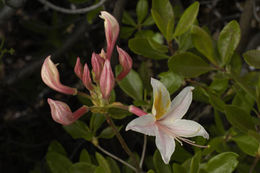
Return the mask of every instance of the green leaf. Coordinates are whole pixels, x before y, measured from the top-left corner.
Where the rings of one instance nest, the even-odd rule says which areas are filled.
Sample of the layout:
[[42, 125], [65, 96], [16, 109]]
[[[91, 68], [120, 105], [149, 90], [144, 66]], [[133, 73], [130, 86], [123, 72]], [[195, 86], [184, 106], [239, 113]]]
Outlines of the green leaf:
[[[131, 70], [126, 77], [122, 80], [118, 82], [119, 86], [127, 95], [131, 97], [135, 100], [142, 100], [143, 98], [143, 84], [139, 75], [136, 71], [132, 70]], [[117, 66], [115, 72], [116, 70], [116, 74], [119, 74], [120, 70], [120, 66]]]
[[104, 167], [99, 166], [97, 167], [96, 168], [94, 173], [103, 173], [107, 171], [105, 170]]
[[176, 163], [173, 163], [172, 169], [173, 171], [173, 173], [187, 173], [187, 171], [183, 166]]
[[68, 173], [69, 168], [73, 165], [72, 164], [70, 160], [62, 154], [61, 154], [54, 152], [48, 152], [46, 156], [46, 160], [49, 167], [52, 173]]
[[104, 122], [105, 120], [105, 118], [103, 114], [93, 113], [92, 113], [90, 121], [90, 127], [91, 131], [95, 134], [96, 132], [101, 126]]
[[[109, 127], [105, 128], [105, 129], [101, 131], [100, 135], [97, 137], [100, 138], [109, 139], [114, 137], [115, 134], [112, 128], [113, 127]], [[118, 130], [119, 132], [120, 130], [120, 129], [123, 127], [121, 126], [117, 128]]]
[[147, 173], [156, 173], [154, 171], [150, 169]]
[[220, 134], [224, 135], [226, 133], [222, 120], [220, 115], [218, 111], [214, 110], [214, 118], [216, 126]]
[[195, 2], [191, 5], [185, 10], [178, 23], [174, 33], [174, 37], [180, 36], [181, 35], [190, 29], [192, 25], [196, 19], [197, 15], [198, 15], [199, 7], [199, 2]]
[[201, 157], [201, 152], [200, 151], [198, 152], [193, 156], [191, 160], [190, 169], [189, 173], [198, 173], [199, 172], [199, 168]]
[[161, 1], [156, 0], [152, 0], [152, 8], [151, 10], [152, 16], [157, 26], [168, 42], [172, 40], [173, 38], [174, 20], [174, 16], [172, 7], [170, 2], [168, 1], [170, 0], [159, 0]]
[[168, 66], [173, 72], [188, 78], [195, 77], [196, 77], [211, 70], [213, 68], [199, 57], [193, 54], [188, 52], [183, 52], [185, 53], [180, 53], [171, 57], [171, 58], [168, 63]]
[[226, 107], [225, 105], [225, 114], [227, 119], [232, 125], [233, 126], [237, 128], [246, 133], [247, 133], [249, 129], [254, 130], [254, 123], [252, 122], [251, 115], [246, 112], [245, 111], [245, 110], [239, 107], [231, 105], [227, 105]]
[[109, 108], [108, 112], [110, 116], [114, 119], [122, 119], [126, 117], [127, 116], [131, 115], [131, 113], [129, 111], [117, 108]]
[[65, 156], [67, 156], [67, 154], [64, 148], [58, 141], [55, 140], [51, 142], [48, 148], [48, 152], [55, 152], [61, 154]]
[[172, 94], [177, 90], [180, 88], [180, 87], [184, 82], [183, 76], [182, 78], [181, 76], [177, 74], [172, 72], [173, 71], [167, 71], [169, 72], [164, 72], [159, 74], [160, 80], [166, 87], [170, 94]]
[[120, 38], [126, 39], [130, 37], [136, 29], [132, 27], [130, 27], [122, 26], [120, 29]]
[[209, 87], [211, 89], [215, 91], [216, 91], [216, 93], [220, 95], [224, 93], [223, 92], [227, 89], [229, 80], [228, 79], [225, 75], [219, 74], [221, 75], [218, 75], [214, 76], [214, 78], [212, 82]]
[[150, 58], [157, 60], [164, 59], [168, 59], [169, 57], [169, 56], [154, 49], [153, 48], [150, 44], [147, 38], [132, 38], [134, 39], [130, 39], [128, 43], [129, 48], [135, 53], [141, 55], [145, 57]]
[[156, 150], [153, 156], [153, 161], [156, 171], [156, 172], [161, 173], [171, 173], [171, 168], [170, 166], [165, 164], [162, 159], [160, 154], [158, 150]]
[[161, 53], [167, 53], [168, 51], [168, 47], [164, 45], [159, 43], [152, 38], [147, 38], [147, 40], [152, 48], [154, 49], [152, 50], [155, 50]]
[[194, 25], [191, 30], [191, 35], [193, 44], [197, 50], [201, 53], [212, 63], [216, 65], [217, 63], [215, 57], [213, 42], [210, 35], [204, 30], [198, 26], [196, 26]]
[[150, 15], [149, 15], [142, 24], [142, 26], [149, 26], [154, 24], [155, 23], [152, 16]]
[[71, 166], [73, 167], [70, 167], [69, 172], [70, 173], [94, 173], [96, 168], [96, 166], [92, 164], [83, 162], [78, 162], [80, 163], [76, 163]]
[[100, 154], [96, 152], [95, 156], [96, 154], [96, 158], [100, 167], [102, 167], [106, 172], [107, 173], [111, 173], [111, 171], [108, 163], [104, 157]]
[[133, 26], [134, 27], [136, 27], [136, 24], [133, 18], [125, 11], [124, 10], [122, 21], [122, 23]]
[[209, 99], [209, 101], [214, 108], [219, 111], [224, 112], [225, 106], [225, 102], [219, 97], [212, 93], [213, 92], [208, 91]]
[[243, 54], [243, 56], [247, 64], [256, 68], [260, 68], [260, 50], [250, 50], [246, 52]]
[[75, 139], [82, 138], [88, 141], [90, 141], [92, 138], [92, 133], [88, 127], [84, 122], [78, 120], [72, 124], [67, 126], [63, 126], [64, 129]]
[[240, 136], [236, 136], [231, 138], [232, 140], [236, 142], [239, 148], [245, 153], [251, 156], [255, 157], [258, 151], [259, 143], [255, 138], [247, 135], [242, 135]]
[[114, 173], [120, 173], [120, 170], [115, 160], [110, 157], [106, 157], [108, 158], [106, 159], [109, 164], [110, 168], [111, 168], [111, 172]]
[[238, 158], [238, 154], [231, 152], [227, 152], [216, 155], [208, 161], [208, 162], [205, 166], [205, 170], [209, 173], [232, 173], [232, 172], [236, 167], [238, 163], [237, 156]]
[[144, 20], [147, 15], [148, 11], [148, 4], [147, 0], [139, 0], [136, 7], [137, 19], [139, 24], [141, 24], [143, 20]]
[[234, 20], [233, 20], [226, 25], [220, 33], [219, 38], [217, 44], [218, 50], [221, 57], [222, 66], [223, 65], [225, 65], [229, 63], [232, 56], [239, 43], [240, 39], [240, 27], [238, 23]]
[[86, 149], [82, 149], [80, 155], [80, 157], [79, 161], [82, 162], [88, 163], [91, 164], [91, 159], [89, 154], [87, 150]]

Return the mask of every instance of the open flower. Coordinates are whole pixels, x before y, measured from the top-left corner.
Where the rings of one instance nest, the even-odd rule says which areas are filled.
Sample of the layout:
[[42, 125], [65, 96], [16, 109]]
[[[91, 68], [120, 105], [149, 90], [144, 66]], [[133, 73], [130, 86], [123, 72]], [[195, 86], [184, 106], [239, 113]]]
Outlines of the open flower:
[[175, 139], [182, 145], [182, 141], [192, 145], [200, 147], [206, 147], [195, 144], [194, 141], [185, 138], [190, 137], [201, 136], [208, 139], [209, 135], [203, 127], [195, 121], [183, 119], [182, 118], [187, 111], [191, 103], [192, 99], [192, 93], [193, 87], [186, 87], [174, 98], [172, 102], [170, 100], [170, 95], [165, 86], [158, 80], [151, 78], [151, 84], [153, 88], [153, 106], [151, 114], [144, 115], [137, 118], [133, 120], [127, 125], [126, 130], [131, 130], [139, 132], [148, 135], [157, 137], [155, 138], [156, 145], [159, 150], [163, 160], [167, 165], [175, 149]]

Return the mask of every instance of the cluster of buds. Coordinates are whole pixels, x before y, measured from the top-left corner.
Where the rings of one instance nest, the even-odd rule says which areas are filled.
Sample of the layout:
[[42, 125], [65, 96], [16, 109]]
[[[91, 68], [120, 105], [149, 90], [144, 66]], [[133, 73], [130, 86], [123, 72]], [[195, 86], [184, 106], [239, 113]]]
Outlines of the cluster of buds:
[[[115, 81], [119, 81], [123, 79], [130, 71], [132, 67], [132, 60], [130, 56], [122, 49], [116, 45], [120, 64], [122, 66], [122, 70], [115, 78], [111, 67], [110, 61], [112, 54], [119, 32], [119, 25], [116, 19], [110, 14], [108, 12], [102, 11], [100, 16], [104, 21], [104, 25], [107, 44], [106, 52], [102, 49], [100, 54], [92, 53], [91, 61], [92, 67], [92, 73], [86, 63], [83, 68], [83, 66], [80, 61], [80, 59], [78, 56], [74, 70], [75, 73], [89, 92], [93, 103], [96, 106], [102, 107], [109, 103], [110, 94], [114, 87]], [[42, 66], [41, 75], [42, 79], [46, 85], [55, 90], [61, 93], [72, 95], [76, 95], [80, 93], [77, 89], [67, 86], [63, 85], [60, 81], [59, 73], [57, 67], [51, 60], [49, 55], [45, 60]], [[71, 124], [84, 114], [89, 111], [89, 108], [85, 105], [80, 108], [74, 112], [71, 111], [69, 107], [66, 103], [60, 101], [56, 101], [49, 98], [48, 101], [51, 109], [51, 113], [54, 120], [59, 123], [65, 125]]]

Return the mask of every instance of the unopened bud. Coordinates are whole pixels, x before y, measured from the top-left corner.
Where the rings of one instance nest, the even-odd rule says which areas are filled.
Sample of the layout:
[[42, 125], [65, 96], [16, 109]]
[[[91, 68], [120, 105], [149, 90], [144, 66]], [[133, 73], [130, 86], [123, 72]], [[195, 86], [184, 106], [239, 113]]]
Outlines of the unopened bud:
[[135, 106], [131, 105], [131, 107], [130, 105], [128, 109], [129, 111], [130, 112], [138, 116], [141, 116], [146, 115], [148, 114], [139, 108]]
[[114, 86], [115, 81], [114, 77], [110, 63], [110, 61], [108, 60], [106, 60], [103, 68], [102, 73], [100, 77], [100, 88], [102, 95], [104, 99], [108, 99], [110, 96], [110, 94]]
[[91, 78], [89, 69], [87, 64], [85, 64], [84, 67], [82, 81], [85, 87], [89, 90], [93, 90], [93, 86]]
[[122, 67], [122, 71], [120, 73], [117, 77], [117, 81], [118, 79], [119, 81], [123, 79], [130, 71], [132, 68], [132, 59], [128, 54], [127, 52], [126, 52], [122, 49], [117, 46], [117, 50], [119, 55], [119, 61]]

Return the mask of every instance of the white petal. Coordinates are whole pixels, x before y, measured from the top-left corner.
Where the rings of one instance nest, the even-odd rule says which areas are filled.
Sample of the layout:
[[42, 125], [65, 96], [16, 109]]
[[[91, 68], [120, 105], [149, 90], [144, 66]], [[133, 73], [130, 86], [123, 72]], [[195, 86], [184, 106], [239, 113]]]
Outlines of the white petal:
[[173, 100], [171, 104], [171, 108], [170, 109], [164, 117], [164, 119], [167, 119], [167, 121], [172, 121], [176, 119], [181, 119], [186, 113], [192, 101], [192, 90], [195, 88], [193, 87], [185, 87]]
[[168, 135], [162, 131], [161, 131], [159, 127], [158, 130], [156, 132], [156, 145], [158, 149], [159, 150], [163, 160], [165, 164], [168, 164], [175, 149], [175, 142], [173, 137]]
[[162, 123], [170, 129], [171, 129], [174, 134], [178, 136], [185, 137], [190, 137], [201, 136], [207, 139], [209, 138], [209, 136], [205, 129], [198, 123], [194, 121], [190, 120], [183, 119], [179, 119], [172, 122], [169, 121], [167, 125], [165, 120], [164, 122]]
[[152, 114], [156, 116], [156, 119], [159, 119], [163, 117], [168, 111], [170, 107], [171, 102], [170, 99], [170, 95], [167, 89], [160, 81], [153, 78], [151, 78], [151, 84], [153, 88], [153, 103]]
[[154, 123], [155, 123], [156, 119], [155, 118], [152, 114], [148, 114], [139, 117], [131, 121], [126, 127], [126, 131], [131, 130], [145, 134], [151, 136], [155, 136], [155, 129], [157, 128]]

